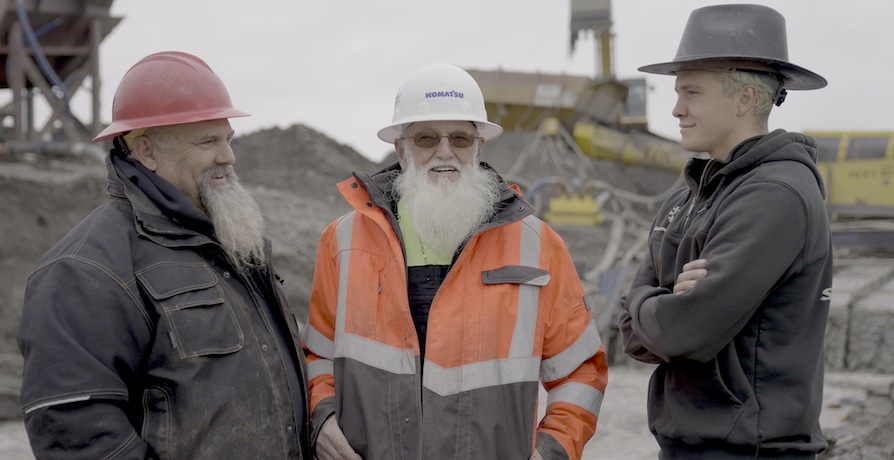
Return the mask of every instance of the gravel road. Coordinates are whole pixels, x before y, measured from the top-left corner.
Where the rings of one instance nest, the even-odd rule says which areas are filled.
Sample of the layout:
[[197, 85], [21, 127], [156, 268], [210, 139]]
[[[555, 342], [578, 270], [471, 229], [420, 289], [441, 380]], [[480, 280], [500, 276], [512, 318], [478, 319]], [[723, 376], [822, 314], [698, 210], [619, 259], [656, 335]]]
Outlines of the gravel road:
[[[645, 409], [645, 396], [651, 367], [632, 365], [612, 368], [609, 374], [609, 384], [601, 411], [596, 434], [585, 449], [583, 460], [653, 460], [657, 458], [658, 449], [647, 427]], [[894, 382], [894, 376], [863, 375], [857, 374], [831, 374], [827, 380], [821, 423], [825, 430], [840, 430], [848, 424], [849, 416], [854, 407], [865, 405], [867, 401], [867, 392], [858, 389], [862, 387], [883, 387]], [[35, 460], [29, 449], [22, 421], [0, 422], [0, 460]], [[541, 393], [541, 400], [545, 402], [545, 393]]]

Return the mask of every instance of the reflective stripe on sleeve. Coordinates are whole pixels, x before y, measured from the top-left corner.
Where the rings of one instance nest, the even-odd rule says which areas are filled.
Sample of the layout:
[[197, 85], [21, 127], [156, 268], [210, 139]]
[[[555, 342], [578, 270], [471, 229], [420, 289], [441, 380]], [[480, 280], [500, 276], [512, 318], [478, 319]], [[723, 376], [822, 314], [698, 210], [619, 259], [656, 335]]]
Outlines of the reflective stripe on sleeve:
[[79, 396], [62, 398], [49, 401], [46, 401], [42, 403], [36, 404], [24, 410], [24, 414], [27, 414], [39, 409], [60, 405], [86, 401], [91, 399], [92, 395], [82, 395], [84, 396]]
[[574, 343], [565, 350], [558, 354], [548, 359], [543, 360], [541, 364], [541, 374], [544, 382], [551, 382], [568, 376], [584, 362], [598, 352], [602, 344], [601, 338], [594, 322], [591, 320], [583, 332]]
[[553, 403], [562, 402], [572, 404], [588, 411], [598, 417], [604, 396], [602, 392], [591, 386], [582, 383], [572, 382], [568, 382], [548, 392], [547, 407]]
[[335, 343], [331, 340], [315, 329], [312, 325], [308, 324], [304, 332], [304, 345], [315, 354], [323, 358], [329, 359], [333, 359], [335, 354]]
[[307, 363], [307, 368], [308, 380], [312, 380], [322, 375], [333, 374], [334, 370], [333, 361], [328, 359], [319, 359]]

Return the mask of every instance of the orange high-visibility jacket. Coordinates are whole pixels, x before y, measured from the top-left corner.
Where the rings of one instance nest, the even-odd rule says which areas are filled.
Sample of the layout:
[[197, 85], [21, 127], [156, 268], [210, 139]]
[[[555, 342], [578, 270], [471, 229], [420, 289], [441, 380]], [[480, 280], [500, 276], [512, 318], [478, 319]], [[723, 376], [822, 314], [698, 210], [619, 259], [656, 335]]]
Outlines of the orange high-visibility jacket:
[[[315, 439], [323, 422], [333, 414], [352, 447], [365, 459], [528, 459], [535, 446], [546, 459], [559, 458], [579, 459], [586, 443], [594, 433], [607, 381], [606, 353], [591, 315], [578, 274], [564, 242], [552, 229], [532, 215], [534, 209], [512, 189], [504, 187], [498, 214], [465, 244], [433, 301], [429, 314], [426, 353], [423, 360], [409, 307], [406, 266], [397, 221], [386, 198], [391, 196], [391, 182], [399, 170], [393, 167], [374, 176], [359, 174], [337, 185], [354, 210], [326, 227], [320, 239], [308, 318], [303, 337], [308, 362], [309, 388]], [[540, 381], [548, 392], [546, 415], [538, 422], [538, 396]]]

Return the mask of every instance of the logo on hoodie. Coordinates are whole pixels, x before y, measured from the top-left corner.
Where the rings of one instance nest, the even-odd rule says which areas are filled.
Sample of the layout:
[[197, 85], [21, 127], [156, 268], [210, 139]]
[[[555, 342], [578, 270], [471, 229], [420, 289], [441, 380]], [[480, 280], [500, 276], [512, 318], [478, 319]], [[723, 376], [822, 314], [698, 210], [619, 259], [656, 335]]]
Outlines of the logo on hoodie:
[[674, 220], [679, 213], [681, 209], [680, 206], [675, 206], [668, 214], [666, 218], [667, 225], [669, 226]]
[[657, 226], [657, 225], [653, 228], [653, 232], [666, 232], [668, 227], [674, 220], [679, 213], [681, 209], [679, 205], [678, 205], [671, 209], [665, 218], [666, 226]]

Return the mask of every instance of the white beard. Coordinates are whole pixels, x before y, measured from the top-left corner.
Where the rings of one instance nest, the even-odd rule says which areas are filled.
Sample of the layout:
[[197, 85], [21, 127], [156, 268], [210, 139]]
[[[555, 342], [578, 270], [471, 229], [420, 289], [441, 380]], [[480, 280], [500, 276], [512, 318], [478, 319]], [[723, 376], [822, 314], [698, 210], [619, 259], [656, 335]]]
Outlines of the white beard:
[[[200, 198], [212, 222], [215, 234], [229, 257], [239, 268], [248, 269], [255, 267], [263, 268], [266, 264], [263, 235], [264, 229], [264, 220], [257, 203], [241, 184], [231, 166], [216, 166], [203, 172], [200, 190]], [[209, 186], [208, 180], [215, 174], [225, 173], [227, 181], [224, 185], [216, 187]]]
[[[437, 165], [427, 164], [420, 168], [413, 164], [412, 155], [408, 155], [408, 166], [395, 181], [395, 189], [399, 197], [405, 202], [409, 215], [400, 218], [409, 218], [417, 233], [424, 248], [433, 251], [446, 258], [451, 258], [461, 244], [491, 218], [495, 210], [500, 194], [498, 180], [495, 174], [477, 166], [464, 168], [456, 161], [445, 162]], [[435, 166], [451, 166], [460, 171], [459, 178], [454, 182], [444, 177], [434, 181], [428, 177], [428, 169]]]

